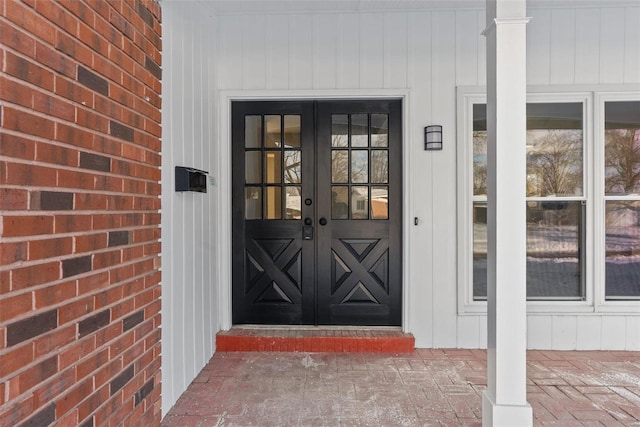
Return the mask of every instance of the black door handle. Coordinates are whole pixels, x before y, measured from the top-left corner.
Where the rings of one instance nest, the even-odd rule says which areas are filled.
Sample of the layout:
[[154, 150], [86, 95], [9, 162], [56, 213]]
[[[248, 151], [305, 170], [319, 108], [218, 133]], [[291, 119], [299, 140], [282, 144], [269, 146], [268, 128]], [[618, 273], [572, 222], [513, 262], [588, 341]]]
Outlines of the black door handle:
[[323, 217], [321, 219], [320, 217], [319, 224], [323, 226], [327, 224], [327, 219]]
[[307, 225], [312, 225], [312, 219], [310, 217], [306, 217], [304, 220], [304, 224]]

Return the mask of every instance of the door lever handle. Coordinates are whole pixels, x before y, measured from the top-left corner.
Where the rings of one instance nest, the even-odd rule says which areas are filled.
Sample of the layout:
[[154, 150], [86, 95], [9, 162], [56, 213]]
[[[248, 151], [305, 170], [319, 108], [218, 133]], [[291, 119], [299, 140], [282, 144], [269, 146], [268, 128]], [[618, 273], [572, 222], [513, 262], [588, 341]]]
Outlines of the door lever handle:
[[327, 219], [323, 217], [321, 219], [320, 217], [319, 224], [323, 226], [327, 224]]

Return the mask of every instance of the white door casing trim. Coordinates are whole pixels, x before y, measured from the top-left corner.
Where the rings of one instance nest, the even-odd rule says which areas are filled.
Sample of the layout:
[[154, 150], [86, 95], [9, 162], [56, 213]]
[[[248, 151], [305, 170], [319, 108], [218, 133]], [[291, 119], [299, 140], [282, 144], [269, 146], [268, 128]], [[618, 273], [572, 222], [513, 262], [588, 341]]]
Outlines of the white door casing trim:
[[410, 161], [410, 118], [406, 108], [409, 104], [410, 91], [405, 89], [345, 89], [341, 90], [228, 90], [218, 92], [218, 112], [216, 118], [218, 122], [218, 139], [215, 168], [211, 174], [215, 181], [218, 211], [216, 227], [219, 231], [219, 247], [217, 264], [219, 268], [217, 275], [218, 304], [219, 322], [221, 330], [229, 330], [232, 325], [232, 243], [231, 210], [232, 204], [231, 181], [231, 102], [238, 100], [270, 101], [277, 100], [317, 100], [328, 99], [343, 100], [356, 99], [361, 100], [390, 98], [402, 100], [402, 200], [403, 205], [402, 246], [403, 255], [402, 266], [402, 330], [409, 333], [412, 329], [409, 312], [410, 290], [408, 284], [410, 269], [409, 251], [411, 234], [409, 232], [413, 208], [411, 199]]

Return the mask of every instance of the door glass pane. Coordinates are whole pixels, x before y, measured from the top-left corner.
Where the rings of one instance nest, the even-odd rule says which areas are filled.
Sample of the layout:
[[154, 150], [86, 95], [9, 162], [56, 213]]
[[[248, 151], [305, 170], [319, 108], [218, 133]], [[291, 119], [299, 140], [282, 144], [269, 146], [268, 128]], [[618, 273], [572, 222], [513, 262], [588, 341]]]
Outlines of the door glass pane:
[[344, 186], [332, 186], [332, 219], [348, 219], [348, 187]]
[[246, 183], [262, 183], [262, 172], [261, 151], [249, 151], [245, 153], [245, 179]]
[[543, 197], [552, 196], [581, 196], [583, 192], [583, 146], [582, 103], [527, 103], [527, 110], [527, 196]]
[[351, 189], [351, 209], [352, 207], [351, 216], [352, 219], [368, 219], [369, 215], [368, 210], [369, 207], [368, 186], [352, 186]]
[[261, 187], [245, 187], [245, 219], [249, 220], [260, 219], [262, 218], [262, 191]]
[[351, 147], [368, 147], [368, 114], [352, 114], [351, 117]]
[[281, 153], [282, 152], [278, 151], [265, 152], [265, 159], [266, 183], [281, 183]]
[[285, 207], [286, 205], [285, 219], [301, 219], [301, 186], [288, 186], [284, 188], [286, 192], [286, 196]]
[[582, 284], [582, 273], [584, 238], [584, 207], [580, 201], [528, 201], [527, 207], [527, 297], [531, 299], [566, 298], [576, 299], [583, 297]]
[[348, 158], [349, 150], [332, 150], [332, 183], [348, 183], [348, 166], [349, 168]]
[[388, 150], [371, 150], [371, 183], [388, 183]]
[[282, 219], [282, 212], [281, 187], [276, 187], [270, 186], [266, 188], [266, 212], [265, 219]]
[[301, 151], [297, 150], [284, 150], [284, 183], [301, 183]]
[[351, 153], [351, 183], [368, 183], [368, 151], [364, 150], [352, 150]]
[[388, 147], [388, 114], [371, 114], [371, 147]]
[[266, 130], [265, 134], [265, 143], [266, 147], [281, 147], [281, 140], [282, 142], [281, 133], [281, 116], [277, 115], [265, 115], [265, 126]]
[[605, 102], [605, 191], [607, 195], [640, 195], [640, 101], [618, 101], [616, 102]]
[[606, 275], [606, 299], [615, 299], [636, 298], [640, 297], [640, 201], [606, 201], [606, 208], [605, 235], [606, 259], [605, 269]]
[[301, 135], [300, 115], [284, 115], [284, 129], [285, 147], [300, 147]]
[[245, 116], [245, 148], [261, 148], [262, 127], [261, 116], [257, 115], [258, 116]]
[[388, 187], [384, 186], [371, 186], [371, 215], [372, 219], [379, 219], [383, 220], [388, 219]]
[[332, 124], [332, 147], [348, 147], [348, 115], [344, 114], [335, 114], [331, 116]]
[[473, 294], [474, 300], [485, 300], [487, 296], [487, 201], [480, 201], [478, 202], [473, 202], [473, 259], [472, 263], [473, 273]]

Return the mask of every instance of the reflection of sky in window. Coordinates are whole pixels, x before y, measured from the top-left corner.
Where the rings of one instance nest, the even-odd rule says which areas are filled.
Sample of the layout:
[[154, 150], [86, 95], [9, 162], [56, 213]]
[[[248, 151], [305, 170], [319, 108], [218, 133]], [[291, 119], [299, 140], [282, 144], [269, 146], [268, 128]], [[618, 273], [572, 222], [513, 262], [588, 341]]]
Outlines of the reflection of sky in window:
[[351, 152], [352, 161], [351, 164], [351, 181], [354, 183], [364, 183], [368, 182], [368, 152], [361, 150], [355, 150]]

